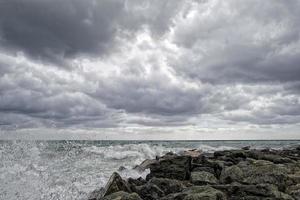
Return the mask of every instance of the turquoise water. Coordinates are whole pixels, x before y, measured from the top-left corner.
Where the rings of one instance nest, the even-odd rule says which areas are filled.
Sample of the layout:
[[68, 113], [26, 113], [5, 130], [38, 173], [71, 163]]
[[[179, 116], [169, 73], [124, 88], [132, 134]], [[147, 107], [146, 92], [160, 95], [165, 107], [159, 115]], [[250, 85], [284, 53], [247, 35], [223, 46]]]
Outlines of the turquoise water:
[[22, 200], [27, 199], [34, 200], [43, 199], [47, 200], [74, 199], [86, 199], [89, 193], [95, 189], [104, 186], [111, 173], [116, 170], [121, 166], [128, 168], [120, 174], [124, 177], [145, 177], [148, 172], [140, 174], [132, 169], [135, 165], [140, 164], [143, 160], [153, 158], [157, 155], [161, 155], [169, 151], [178, 152], [188, 149], [196, 148], [206, 152], [213, 152], [217, 150], [232, 149], [248, 146], [255, 148], [289, 148], [295, 146], [300, 145], [300, 141], [0, 141], [0, 199], [11, 200]]

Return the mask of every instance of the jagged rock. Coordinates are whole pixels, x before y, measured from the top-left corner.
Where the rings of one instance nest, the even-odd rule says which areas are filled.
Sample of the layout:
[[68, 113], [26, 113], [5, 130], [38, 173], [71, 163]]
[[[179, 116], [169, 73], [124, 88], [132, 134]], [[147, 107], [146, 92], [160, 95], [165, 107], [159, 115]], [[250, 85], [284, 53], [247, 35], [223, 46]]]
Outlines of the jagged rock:
[[287, 193], [296, 199], [300, 199], [300, 184], [296, 184], [296, 185], [289, 186], [286, 190], [286, 194]]
[[204, 171], [200, 171], [198, 172], [192, 172], [191, 175], [191, 181], [192, 183], [197, 185], [210, 184], [216, 184], [218, 181], [216, 177], [215, 178], [214, 174]]
[[154, 177], [148, 182], [156, 185], [167, 195], [171, 193], [175, 193], [180, 192], [185, 188], [185, 185], [181, 182], [177, 180], [164, 178], [156, 178]]
[[248, 197], [245, 199], [263, 199], [267, 198], [271, 199], [292, 200], [293, 198], [289, 195], [279, 191], [277, 187], [275, 185], [267, 184], [248, 185], [244, 185], [238, 184], [234, 183], [236, 184], [220, 185], [215, 185], [211, 187], [213, 187], [224, 192], [233, 199], [243, 199], [244, 197]]
[[111, 176], [104, 189], [103, 196], [106, 196], [119, 191], [129, 192], [130, 194], [131, 190], [127, 182], [121, 178], [121, 177], [118, 173], [114, 172]]
[[192, 171], [193, 172], [205, 171], [210, 173], [215, 174], [215, 172], [214, 168], [202, 166], [200, 166], [193, 168]]
[[126, 170], [127, 168], [123, 166], [120, 166], [118, 170], [120, 172]]
[[265, 160], [270, 161], [276, 164], [285, 163], [291, 163], [295, 162], [295, 161], [291, 159], [286, 157], [282, 157], [281, 155], [276, 154], [276, 152], [268, 150], [267, 153], [260, 151], [256, 150], [252, 150], [252, 151], [247, 152], [247, 157], [252, 158], [258, 160]]
[[249, 184], [254, 184], [267, 183], [276, 185], [283, 191], [290, 181], [288, 175], [290, 171], [283, 165], [275, 164], [271, 162], [263, 160], [253, 160], [255, 161], [250, 160], [250, 161], [241, 162], [238, 164], [224, 169], [220, 177], [220, 181], [223, 183], [230, 183], [235, 181], [237, 182]]
[[145, 180], [141, 178], [135, 179], [129, 178], [128, 181], [123, 180], [117, 173], [114, 173], [106, 185], [105, 189], [93, 191], [88, 200], [154, 200], [158, 199], [163, 200], [220, 200], [224, 199], [233, 200], [287, 200], [300, 199], [300, 146], [299, 149], [276, 150], [270, 149], [258, 150], [245, 148], [241, 150], [229, 150], [216, 152], [212, 155], [201, 154], [192, 158], [192, 156], [177, 155], [171, 152], [162, 157], [158, 157], [154, 160], [147, 160], [141, 164], [141, 169], [150, 167], [150, 173]]
[[249, 146], [245, 146], [240, 149], [244, 150], [250, 150], [251, 147]]
[[190, 177], [190, 175], [191, 157], [187, 156], [180, 156], [172, 154], [171, 156], [170, 154], [163, 157], [156, 162], [151, 164], [150, 167], [150, 174], [148, 174], [146, 180], [148, 180], [154, 177], [161, 178], [168, 178], [182, 180], [188, 180]]
[[155, 159], [147, 159], [143, 161], [140, 165], [136, 165], [133, 169], [141, 172], [144, 171], [150, 167], [150, 165], [158, 161]]
[[165, 196], [164, 192], [156, 185], [151, 183], [147, 183], [147, 184], [139, 186], [138, 185], [135, 189], [135, 192], [139, 194], [142, 198], [144, 200], [156, 200], [160, 198], [161, 197]]
[[161, 198], [161, 200], [225, 200], [226, 198], [225, 194], [222, 192], [209, 186], [193, 186], [188, 188], [187, 188], [180, 193], [175, 193], [168, 195], [165, 197]]
[[97, 189], [95, 190], [89, 195], [88, 200], [98, 200], [102, 197], [104, 192], [104, 188], [99, 188], [101, 189]]
[[129, 193], [122, 191], [118, 191], [120, 192], [116, 192], [102, 198], [99, 200], [144, 200], [136, 193]]

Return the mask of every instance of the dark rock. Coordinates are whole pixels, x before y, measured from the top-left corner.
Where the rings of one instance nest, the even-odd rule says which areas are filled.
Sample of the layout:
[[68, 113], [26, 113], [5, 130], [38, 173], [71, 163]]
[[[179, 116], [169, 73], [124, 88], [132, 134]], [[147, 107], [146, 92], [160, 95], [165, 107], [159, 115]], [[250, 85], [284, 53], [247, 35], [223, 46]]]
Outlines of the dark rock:
[[142, 198], [142, 199], [147, 200], [155, 200], [160, 198], [161, 197], [165, 196], [164, 192], [156, 185], [151, 183], [147, 183], [147, 184], [141, 186], [137, 186], [135, 189], [135, 192], [139, 194]]
[[155, 163], [156, 162], [158, 161], [155, 159], [146, 159], [146, 160], [141, 163], [141, 164], [134, 167], [133, 169], [141, 172], [149, 168], [151, 164]]
[[243, 150], [250, 150], [251, 147], [250, 146], [246, 146], [241, 148]]
[[104, 189], [103, 196], [106, 196], [119, 191], [122, 191], [130, 193], [131, 191], [131, 190], [127, 182], [121, 178], [121, 177], [118, 173], [114, 172], [111, 176], [109, 180]]
[[267, 198], [274, 199], [289, 200], [293, 199], [290, 195], [280, 192], [276, 186], [269, 184], [246, 185], [233, 184], [229, 184], [227, 185], [215, 185], [211, 187], [213, 187], [224, 192], [229, 196], [233, 198], [229, 198], [231, 199], [242, 199], [247, 196], [249, 198], [255, 199], [259, 199], [263, 198], [263, 199]]
[[129, 193], [122, 191], [118, 191], [120, 192], [116, 192], [102, 198], [99, 200], [143, 200], [138, 194], [134, 193]]
[[120, 172], [126, 170], [127, 168], [123, 166], [120, 166], [118, 170]]
[[209, 186], [194, 186], [187, 188], [180, 193], [174, 193], [166, 196], [166, 197], [160, 199], [163, 200], [225, 200], [226, 198], [225, 194], [222, 192]]
[[180, 192], [185, 188], [186, 188], [184, 184], [180, 181], [172, 179], [162, 178], [157, 178], [153, 177], [149, 182], [150, 183], [157, 185], [166, 195], [171, 193], [175, 193]]
[[152, 177], [163, 178], [168, 178], [182, 180], [188, 180], [190, 176], [191, 157], [187, 156], [183, 156], [173, 155], [168, 154], [160, 159], [156, 162], [150, 165], [150, 174], [148, 174], [146, 180], [148, 180], [152, 178]]
[[194, 184], [198, 185], [213, 184], [217, 184], [218, 180], [217, 179], [214, 175], [214, 174], [204, 171], [200, 171], [198, 172], [192, 172], [191, 175], [191, 182]]
[[99, 188], [101, 189], [97, 189], [95, 190], [89, 195], [88, 200], [98, 200], [103, 196], [104, 192], [104, 188]]
[[196, 167], [192, 169], [192, 172], [203, 171], [204, 171], [214, 174], [215, 172], [214, 168], [202, 166], [198, 166], [200, 167]]
[[271, 162], [263, 160], [252, 160], [254, 161], [248, 160], [250, 161], [241, 162], [238, 164], [224, 169], [220, 177], [220, 181], [223, 183], [239, 182], [249, 184], [258, 184], [265, 183], [274, 184], [278, 186], [282, 192], [288, 184], [290, 180], [288, 176], [291, 170], [282, 165], [277, 165]]

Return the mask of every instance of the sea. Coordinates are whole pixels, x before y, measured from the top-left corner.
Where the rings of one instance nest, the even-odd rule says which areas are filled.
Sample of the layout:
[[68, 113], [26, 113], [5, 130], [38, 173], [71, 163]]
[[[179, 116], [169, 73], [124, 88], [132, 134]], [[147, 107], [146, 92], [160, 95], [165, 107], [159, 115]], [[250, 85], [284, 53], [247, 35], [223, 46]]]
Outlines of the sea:
[[140, 173], [132, 168], [146, 159], [151, 159], [169, 152], [178, 152], [190, 149], [198, 149], [204, 152], [213, 152], [219, 150], [237, 149], [246, 146], [259, 149], [264, 148], [271, 148], [278, 149], [289, 148], [300, 145], [300, 140], [268, 141], [187, 141], [67, 141], [63, 140], [59, 141], [0, 141], [0, 200], [82, 200], [87, 199], [89, 194], [94, 190], [104, 186], [112, 173], [118, 170], [122, 165], [126, 169], [119, 172], [123, 178], [134, 177], [134, 178], [145, 177], [150, 171]]

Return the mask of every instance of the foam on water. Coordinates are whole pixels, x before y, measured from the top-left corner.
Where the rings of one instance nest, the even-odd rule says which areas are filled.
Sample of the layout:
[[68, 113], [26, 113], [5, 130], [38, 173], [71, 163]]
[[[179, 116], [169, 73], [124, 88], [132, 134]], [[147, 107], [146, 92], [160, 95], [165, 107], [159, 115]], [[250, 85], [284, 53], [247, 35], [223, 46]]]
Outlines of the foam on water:
[[127, 168], [121, 172], [121, 176], [138, 178], [140, 176], [145, 177], [149, 171], [141, 173], [131, 169], [136, 165], [147, 159], [153, 158], [157, 155], [162, 155], [170, 151], [179, 152], [187, 149], [196, 148], [206, 152], [212, 152], [218, 150], [224, 150], [236, 148], [247, 145], [261, 148], [266, 146], [270, 147], [277, 148], [299, 144], [299, 141], [290, 141], [260, 142], [254, 141], [244, 142], [238, 141], [226, 142], [222, 141], [212, 142], [179, 141], [169, 142], [165, 141], [157, 142], [147, 142], [137, 141], [133, 142], [113, 141], [108, 141], [104, 142], [94, 141], [87, 142], [81, 141], [0, 141], [0, 199], [13, 200], [23, 200], [27, 199], [34, 200], [44, 199], [51, 200], [66, 199], [86, 199], [89, 193], [95, 189], [105, 185], [112, 172], [117, 170], [121, 165]]

